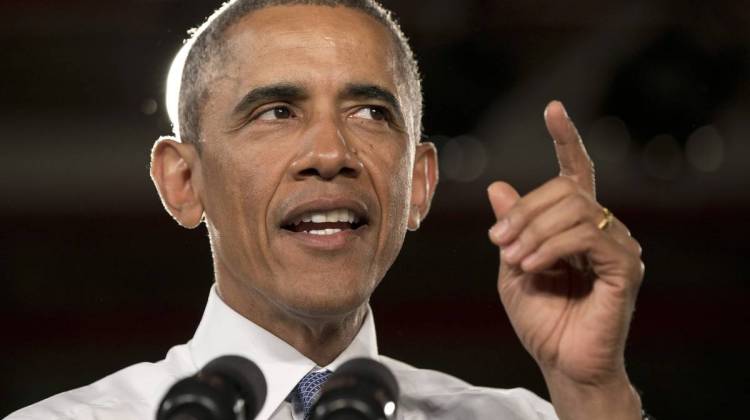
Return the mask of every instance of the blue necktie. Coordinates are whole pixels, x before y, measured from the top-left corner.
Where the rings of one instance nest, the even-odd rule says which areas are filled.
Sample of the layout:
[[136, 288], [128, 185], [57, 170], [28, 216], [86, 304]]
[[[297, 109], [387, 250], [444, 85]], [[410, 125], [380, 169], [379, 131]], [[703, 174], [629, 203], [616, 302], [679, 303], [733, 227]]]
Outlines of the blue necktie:
[[331, 375], [331, 372], [327, 370], [320, 370], [322, 371], [310, 372], [301, 379], [293, 391], [297, 401], [302, 404], [302, 411], [304, 414], [304, 419], [308, 419], [313, 405], [317, 400], [320, 394], [323, 385]]

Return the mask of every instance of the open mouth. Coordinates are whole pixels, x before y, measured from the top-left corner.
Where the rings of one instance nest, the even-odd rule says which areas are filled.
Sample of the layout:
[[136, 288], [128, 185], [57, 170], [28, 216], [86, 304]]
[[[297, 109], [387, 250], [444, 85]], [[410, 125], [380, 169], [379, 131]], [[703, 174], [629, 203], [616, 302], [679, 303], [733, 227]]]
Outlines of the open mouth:
[[330, 210], [315, 210], [305, 212], [298, 216], [293, 217], [289, 222], [285, 222], [281, 227], [286, 230], [297, 233], [304, 233], [314, 235], [332, 235], [346, 231], [353, 231], [367, 225], [367, 220], [365, 216], [359, 215], [353, 210], [345, 208], [339, 208]]

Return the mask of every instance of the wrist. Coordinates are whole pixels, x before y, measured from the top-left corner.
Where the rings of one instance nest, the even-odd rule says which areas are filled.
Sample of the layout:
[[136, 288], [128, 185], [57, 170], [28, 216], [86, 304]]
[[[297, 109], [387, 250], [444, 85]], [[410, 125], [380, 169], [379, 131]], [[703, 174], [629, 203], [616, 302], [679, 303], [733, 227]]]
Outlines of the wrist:
[[560, 420], [571, 420], [601, 418], [613, 420], [641, 420], [641, 403], [639, 395], [631, 384], [623, 368], [622, 373], [611, 379], [600, 383], [582, 383], [571, 379], [564, 374], [545, 372], [544, 376], [550, 393], [551, 400]]

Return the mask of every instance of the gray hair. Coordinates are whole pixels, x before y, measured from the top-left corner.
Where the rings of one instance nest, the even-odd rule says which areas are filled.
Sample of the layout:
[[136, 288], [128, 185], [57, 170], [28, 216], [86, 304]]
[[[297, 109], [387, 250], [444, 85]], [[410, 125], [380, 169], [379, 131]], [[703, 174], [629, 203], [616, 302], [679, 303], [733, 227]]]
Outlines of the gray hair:
[[194, 144], [200, 151], [201, 125], [201, 113], [209, 93], [208, 84], [217, 60], [224, 56], [225, 34], [228, 29], [248, 14], [267, 7], [285, 5], [316, 5], [333, 7], [341, 6], [359, 10], [374, 18], [388, 29], [393, 38], [397, 55], [397, 75], [406, 86], [406, 94], [411, 116], [409, 133], [418, 141], [422, 132], [422, 96], [420, 75], [417, 62], [405, 36], [391, 13], [375, 0], [232, 0], [225, 3], [218, 9], [199, 27], [188, 32], [191, 35], [173, 61], [168, 78], [166, 101], [169, 114], [176, 136], [184, 142]]

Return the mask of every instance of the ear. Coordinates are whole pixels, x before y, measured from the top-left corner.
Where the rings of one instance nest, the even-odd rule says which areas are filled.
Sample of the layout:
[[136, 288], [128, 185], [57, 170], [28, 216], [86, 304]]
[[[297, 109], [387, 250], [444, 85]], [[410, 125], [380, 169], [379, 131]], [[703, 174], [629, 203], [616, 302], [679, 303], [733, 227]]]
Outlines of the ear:
[[415, 158], [412, 177], [411, 205], [409, 210], [408, 229], [414, 231], [418, 229], [422, 221], [428, 214], [433, 196], [438, 182], [438, 174], [437, 151], [433, 143], [427, 142], [420, 142], [416, 147]]
[[201, 185], [200, 166], [200, 160], [196, 149], [193, 145], [182, 143], [171, 137], [162, 137], [156, 141], [153, 147], [151, 157], [151, 176], [164, 206], [168, 213], [182, 226], [188, 228], [196, 228], [203, 219], [204, 208], [199, 194]]

